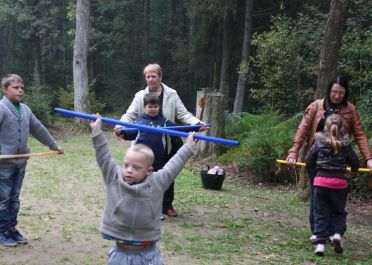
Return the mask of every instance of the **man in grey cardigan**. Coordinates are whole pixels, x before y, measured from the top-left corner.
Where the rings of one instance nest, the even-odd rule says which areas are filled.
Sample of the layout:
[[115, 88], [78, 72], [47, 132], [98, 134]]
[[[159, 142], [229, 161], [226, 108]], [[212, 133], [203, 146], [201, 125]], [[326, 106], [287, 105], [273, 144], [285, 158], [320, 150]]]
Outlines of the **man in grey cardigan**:
[[[23, 154], [30, 153], [30, 149], [28, 146], [28, 138], [30, 134], [43, 144], [53, 150], [57, 150], [62, 155], [63, 149], [59, 147], [54, 139], [42, 124], [35, 116], [27, 105], [21, 103], [24, 93], [24, 83], [21, 77], [15, 74], [10, 74], [3, 77], [2, 81], [2, 85], [4, 96], [0, 102], [0, 154], [4, 155]], [[9, 247], [14, 247], [18, 244], [26, 244], [27, 240], [16, 228], [17, 222], [17, 218], [20, 206], [20, 202], [19, 198], [25, 173], [27, 158], [19, 158], [15, 159], [0, 159], [0, 244]]]
[[161, 224], [160, 217], [162, 209], [162, 197], [164, 192], [177, 176], [193, 153], [196, 148], [196, 140], [194, 140], [194, 133], [190, 134], [182, 148], [168, 162], [160, 171], [153, 172], [154, 155], [151, 148], [143, 144], [136, 144], [131, 146], [125, 155], [122, 167], [117, 165], [108, 147], [107, 141], [101, 129], [101, 119], [98, 114], [96, 121], [91, 123], [92, 133], [92, 139], [97, 161], [102, 173], [107, 192], [107, 199], [100, 228], [103, 238], [116, 241], [116, 246], [110, 251], [108, 264], [113, 265], [139, 264], [154, 265], [163, 265], [161, 255], [156, 243], [161, 237]]

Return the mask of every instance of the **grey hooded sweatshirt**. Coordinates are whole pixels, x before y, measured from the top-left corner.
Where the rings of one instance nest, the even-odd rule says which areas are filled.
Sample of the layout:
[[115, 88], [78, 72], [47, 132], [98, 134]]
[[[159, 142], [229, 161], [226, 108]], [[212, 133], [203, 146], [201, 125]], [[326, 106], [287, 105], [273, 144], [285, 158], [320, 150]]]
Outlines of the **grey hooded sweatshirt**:
[[106, 199], [106, 203], [100, 227], [101, 232], [112, 237], [120, 240], [137, 241], [158, 241], [161, 236], [161, 221], [160, 217], [162, 208], [162, 200], [164, 192], [169, 186], [180, 172], [188, 160], [194, 154], [188, 146], [184, 145], [170, 161], [162, 169], [147, 176], [143, 182], [134, 185], [130, 185], [122, 179], [122, 168], [117, 165], [108, 147], [106, 138], [102, 132], [97, 135], [92, 136], [92, 140], [96, 155], [96, 159], [103, 175], [103, 179], [107, 189]]

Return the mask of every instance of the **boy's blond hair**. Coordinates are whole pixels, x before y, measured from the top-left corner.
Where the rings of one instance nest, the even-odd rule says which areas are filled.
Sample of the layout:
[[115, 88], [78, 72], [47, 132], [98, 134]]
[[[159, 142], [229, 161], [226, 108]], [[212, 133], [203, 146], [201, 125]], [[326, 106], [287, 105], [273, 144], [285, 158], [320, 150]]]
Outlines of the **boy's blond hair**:
[[149, 64], [144, 68], [144, 72], [143, 72], [145, 76], [148, 72], [156, 72], [161, 78], [162, 76], [162, 70], [159, 64], [153, 63], [155, 64]]
[[9, 74], [5, 75], [2, 79], [2, 83], [1, 83], [3, 88], [5, 89], [6, 88], [13, 82], [25, 83], [24, 82], [20, 75], [14, 74]]
[[144, 155], [146, 159], [149, 163], [150, 167], [154, 162], [154, 154], [151, 148], [144, 144], [135, 144], [129, 147], [131, 148], [127, 149], [130, 150], [134, 152], [140, 153]]

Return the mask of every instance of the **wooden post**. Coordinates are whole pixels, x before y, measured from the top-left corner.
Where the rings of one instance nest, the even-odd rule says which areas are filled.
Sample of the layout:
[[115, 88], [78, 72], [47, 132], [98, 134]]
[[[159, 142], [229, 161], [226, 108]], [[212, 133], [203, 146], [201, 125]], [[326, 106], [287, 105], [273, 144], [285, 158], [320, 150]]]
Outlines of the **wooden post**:
[[[207, 92], [204, 97], [204, 111], [200, 110], [203, 112], [203, 117], [202, 121], [211, 124], [211, 128], [203, 133], [208, 136], [219, 137], [224, 138], [224, 95], [220, 93], [214, 92]], [[220, 144], [213, 143], [211, 142], [201, 141], [199, 145], [198, 153], [199, 157], [206, 157], [217, 158], [222, 152], [224, 147]], [[204, 94], [201, 91], [200, 95]]]
[[210, 89], [208, 88], [203, 88], [197, 91], [196, 112], [196, 117], [201, 120], [203, 120], [204, 111], [205, 105], [206, 94], [210, 92]]

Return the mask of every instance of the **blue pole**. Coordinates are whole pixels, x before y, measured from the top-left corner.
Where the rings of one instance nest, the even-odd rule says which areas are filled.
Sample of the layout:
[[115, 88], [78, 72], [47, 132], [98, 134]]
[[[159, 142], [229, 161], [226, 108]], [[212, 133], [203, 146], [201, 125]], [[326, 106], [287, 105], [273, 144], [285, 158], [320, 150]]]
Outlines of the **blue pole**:
[[[203, 126], [201, 125], [192, 125], [180, 126], [176, 125], [178, 126], [171, 126], [163, 127], [163, 128], [171, 130], [182, 131], [193, 131], [191, 130], [199, 131], [199, 129]], [[134, 131], [138, 131], [138, 129], [134, 128], [125, 128], [125, 131], [131, 132]], [[205, 126], [207, 126], [207, 127], [211, 127], [210, 126], [209, 124]]]
[[[173, 130], [165, 129], [166, 128], [151, 127], [143, 125], [132, 123], [125, 122], [108, 118], [102, 117], [102, 122], [114, 125], [119, 125], [138, 129], [144, 131], [159, 133], [182, 137], [187, 138], [189, 134], [185, 132], [181, 132]], [[239, 141], [227, 139], [208, 136], [198, 134], [194, 136], [196, 139], [201, 140], [229, 145], [239, 145]], [[57, 113], [62, 114], [69, 116], [80, 118], [91, 120], [96, 120], [96, 116], [64, 109], [60, 108], [56, 108], [54, 109]]]

